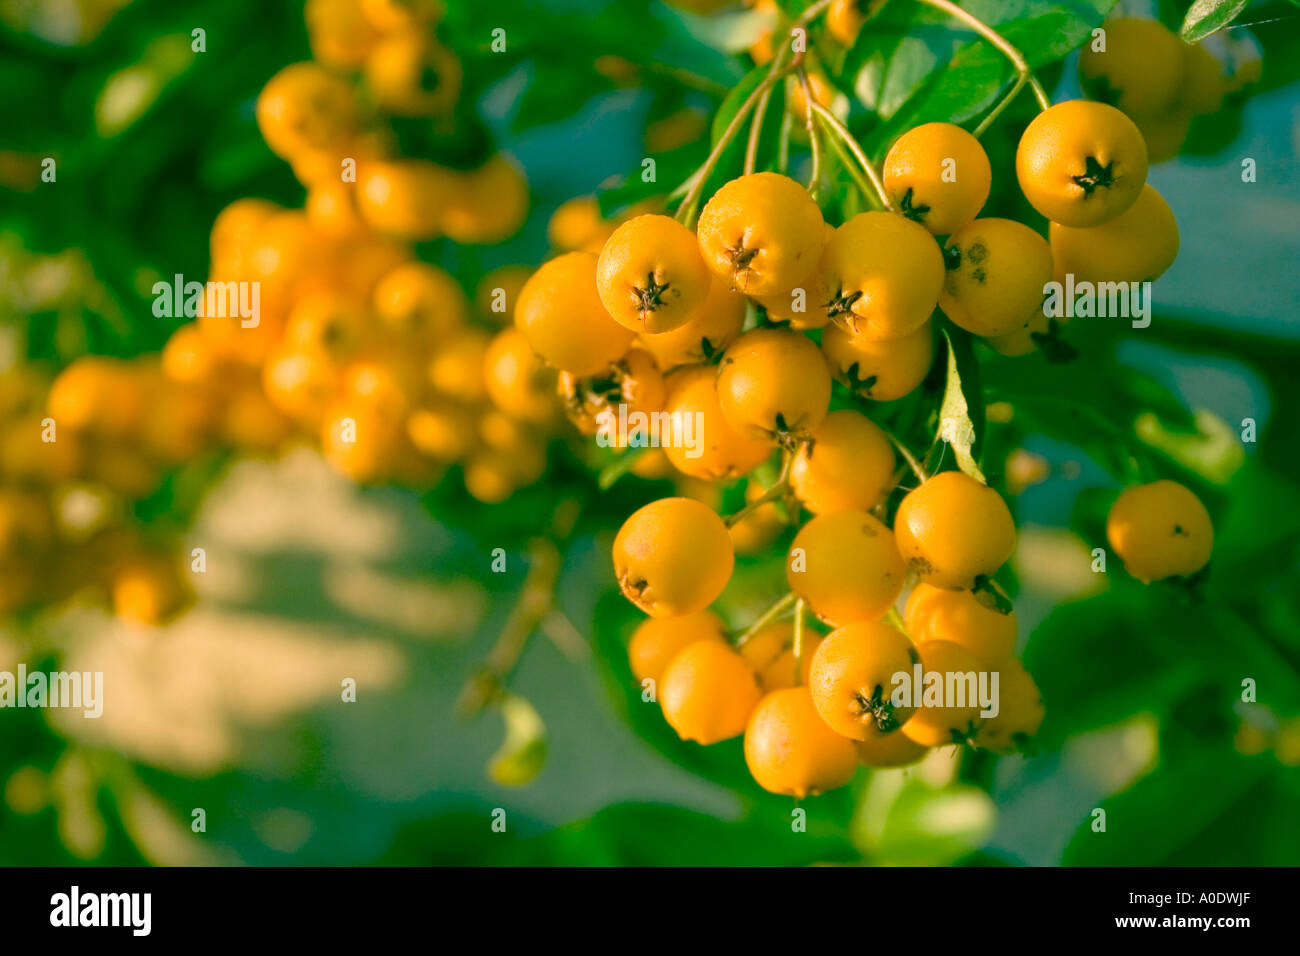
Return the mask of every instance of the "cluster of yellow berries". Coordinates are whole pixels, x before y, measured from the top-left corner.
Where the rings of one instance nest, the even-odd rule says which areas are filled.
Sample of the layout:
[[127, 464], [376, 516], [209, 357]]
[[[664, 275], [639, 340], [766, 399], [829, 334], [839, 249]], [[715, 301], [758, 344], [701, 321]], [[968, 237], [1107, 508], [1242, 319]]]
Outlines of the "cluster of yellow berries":
[[1088, 96], [1116, 107], [1132, 118], [1144, 136], [1152, 164], [1176, 157], [1186, 140], [1193, 118], [1219, 112], [1226, 98], [1237, 94], [1260, 78], [1262, 63], [1257, 46], [1247, 40], [1230, 39], [1230, 34], [1215, 35], [1203, 43], [1186, 43], [1157, 20], [1120, 16], [1105, 23], [1103, 32], [1083, 49], [1079, 62], [1079, 79]]
[[[699, 494], [654, 500], [627, 519], [613, 543], [614, 568], [622, 593], [648, 616], [628, 646], [633, 674], [653, 691], [669, 724], [684, 738], [710, 744], [744, 734], [747, 763], [760, 786], [800, 797], [845, 784], [857, 765], [904, 766], [940, 744], [969, 743], [1004, 754], [1020, 750], [1036, 732], [1045, 712], [1033, 679], [1015, 658], [1016, 616], [992, 578], [1015, 550], [1015, 523], [999, 492], [961, 471], [927, 474], [905, 453], [921, 484], [898, 499], [890, 527], [888, 505], [901, 476], [891, 437], [858, 408], [831, 408], [836, 381], [858, 402], [895, 401], [916, 389], [933, 366], [936, 311], [1001, 354], [1025, 355], [1054, 333], [1045, 300], [1052, 282], [1136, 282], [1156, 279], [1172, 264], [1178, 249], [1177, 225], [1167, 204], [1147, 182], [1148, 152], [1142, 134], [1124, 112], [1102, 103], [1071, 100], [1046, 109], [1028, 126], [1017, 149], [1016, 172], [1024, 196], [1050, 223], [1049, 238], [1012, 219], [978, 218], [993, 183], [989, 158], [974, 135], [950, 123], [929, 123], [906, 132], [890, 149], [881, 172], [885, 210], [861, 213], [835, 227], [802, 185], [774, 171], [745, 174], [723, 185], [704, 206], [694, 231], [677, 218], [648, 211], [605, 224], [588, 205], [563, 207], [551, 230], [575, 237], [528, 279], [517, 301], [514, 323], [541, 359], [558, 371], [570, 416], [586, 434], [638, 412], [640, 434], [621, 436], [631, 446], [661, 445], [654, 473], [716, 484], [747, 478], [745, 510], [724, 520]], [[1142, 581], [1193, 575], [1209, 561], [1213, 530], [1201, 501], [1183, 485], [1162, 481], [1125, 490], [1111, 511], [1107, 537], [1131, 573]], [[783, 610], [733, 640], [710, 606], [727, 587], [741, 543], [772, 542], [787, 521], [801, 525], [785, 556], [789, 597]], [[999, 674], [1000, 707], [990, 718], [974, 700], [912, 707], [890, 697], [896, 678], [916, 668], [952, 683], [953, 675]], [[804, 632], [805, 608], [825, 627]], [[758, 480], [777, 457], [780, 479]]]
[[107, 598], [119, 618], [156, 625], [187, 606], [192, 597], [187, 569], [174, 541], [140, 532], [131, 522], [132, 505], [156, 491], [166, 471], [199, 452], [205, 433], [216, 425], [212, 408], [165, 380], [155, 356], [154, 360], [87, 359], [64, 371], [53, 383], [32, 366], [17, 366], [0, 375], [0, 613], [15, 612], [81, 595]]
[[[460, 94], [460, 62], [435, 36], [442, 5], [434, 0], [308, 0], [305, 14], [314, 60], [285, 67], [267, 83], [257, 102], [258, 127], [271, 150], [289, 162], [307, 192], [302, 210], [255, 198], [237, 199], [217, 216], [211, 232], [209, 277], [190, 321], [174, 331], [160, 354], [125, 360], [92, 355], [73, 361], [49, 384], [26, 370], [6, 376], [0, 411], [5, 429], [0, 487], [0, 611], [47, 603], [93, 580], [107, 584], [119, 615], [156, 625], [189, 603], [188, 571], [158, 542], [146, 542], [128, 520], [132, 504], [154, 494], [170, 471], [213, 450], [266, 455], [298, 440], [316, 441], [333, 466], [357, 481], [429, 486], [452, 464], [462, 465], [466, 489], [482, 502], [498, 502], [544, 473], [547, 443], [560, 419], [554, 372], [543, 367], [518, 331], [503, 325], [527, 272], [507, 266], [482, 278], [473, 303], [450, 273], [417, 259], [410, 243], [444, 236], [461, 243], [495, 243], [517, 231], [528, 209], [527, 184], [513, 163], [498, 155], [476, 170], [461, 171], [395, 155], [387, 116], [445, 120]], [[60, 528], [67, 508], [83, 513], [83, 530]]]

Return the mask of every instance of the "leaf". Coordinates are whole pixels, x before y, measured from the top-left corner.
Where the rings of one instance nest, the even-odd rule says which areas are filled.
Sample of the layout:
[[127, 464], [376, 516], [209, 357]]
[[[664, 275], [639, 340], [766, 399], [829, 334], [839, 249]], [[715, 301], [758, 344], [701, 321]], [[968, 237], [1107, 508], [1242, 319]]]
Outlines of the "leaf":
[[1221, 30], [1237, 18], [1248, 5], [1251, 0], [1196, 0], [1189, 9], [1186, 15], [1180, 32], [1183, 40], [1190, 43], [1195, 43]]
[[[889, 3], [869, 29], [864, 29], [838, 71], [838, 84], [887, 122], [878, 124], [864, 144], [873, 154], [881, 151], [904, 130], [929, 121], [965, 122], [983, 113], [1008, 89], [1015, 72], [1003, 54], [956, 19], [920, 4]], [[1031, 0], [966, 0], [961, 6], [992, 27], [1023, 53], [1031, 67], [1036, 69], [1059, 61], [1080, 45], [1114, 5], [1114, 0], [1089, 0], [1062, 10]]]
[[[1229, 816], [1234, 829], [1240, 826], [1242, 818], [1232, 814], [1233, 807], [1262, 781], [1266, 766], [1257, 760], [1245, 760], [1230, 751], [1202, 750], [1185, 756], [1174, 765], [1166, 758], [1157, 769], [1129, 789], [1102, 802], [1107, 830], [1094, 833], [1091, 814], [1085, 819], [1064, 851], [1062, 864], [1074, 866], [1165, 865], [1178, 850], [1212, 824]], [[1235, 855], [1231, 862], [1237, 866], [1246, 863]], [[1203, 866], [1207, 861], [1198, 857], [1196, 863]]]
[[977, 851], [993, 835], [997, 814], [992, 799], [976, 786], [957, 784], [937, 789], [903, 769], [874, 772], [850, 823], [850, 833], [855, 845], [875, 863], [910, 866], [949, 865]]
[[710, 143], [715, 147], [732, 121], [750, 95], [761, 85], [770, 72], [770, 65], [764, 64], [755, 67], [727, 94], [714, 117], [711, 127]]
[[493, 780], [504, 786], [519, 787], [531, 782], [543, 770], [548, 748], [545, 724], [533, 706], [525, 698], [509, 692], [502, 700], [499, 706], [505, 723], [505, 736], [501, 746], [491, 759], [488, 770]]
[[[939, 415], [938, 436], [952, 447], [961, 471], [983, 483], [987, 482], [973, 455], [973, 448], [979, 437], [977, 423], [982, 429], [984, 416], [978, 377], [978, 366], [968, 339], [958, 332], [945, 329], [945, 337], [948, 343], [947, 380]], [[968, 395], [974, 396], [975, 404], [973, 411]]]

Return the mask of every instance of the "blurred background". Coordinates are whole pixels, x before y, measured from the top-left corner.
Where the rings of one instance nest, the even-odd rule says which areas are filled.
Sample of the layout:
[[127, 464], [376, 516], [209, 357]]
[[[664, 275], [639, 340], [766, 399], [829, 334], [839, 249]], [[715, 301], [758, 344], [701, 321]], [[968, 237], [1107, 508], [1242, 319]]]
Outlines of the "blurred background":
[[[406, 480], [331, 453], [292, 415], [270, 435], [247, 436], [224, 417], [193, 446], [160, 449], [135, 435], [135, 459], [93, 434], [76, 464], [52, 478], [23, 457], [54, 377], [88, 354], [120, 359], [88, 393], [112, 404], [141, 383], [188, 408], [171, 390], [194, 366], [181, 319], [154, 314], [154, 281], [219, 275], [217, 214], [249, 196], [308, 214], [297, 226], [352, 243], [303, 168], [267, 147], [257, 98], [284, 66], [311, 59], [357, 81], [362, 107], [386, 116], [379, 153], [429, 160], [507, 207], [528, 183], [517, 210], [405, 236], [403, 256], [438, 265], [457, 281], [473, 367], [502, 324], [481, 291], [510, 286], [557, 246], [555, 210], [585, 211], [598, 227], [636, 194], [642, 157], [657, 156], [663, 194], [706, 155], [709, 114], [751, 67], [743, 55], [765, 23], [738, 6], [709, 19], [655, 2], [447, 0], [434, 28], [402, 20], [421, 4], [0, 0], [0, 406], [5, 416], [0, 462], [0, 668], [103, 672], [106, 704], [98, 720], [67, 710], [0, 709], [0, 863], [15, 864], [1031, 864], [1294, 864], [1300, 841], [1300, 459], [1297, 455], [1300, 263], [1300, 9], [1286, 2], [1254, 4], [1230, 34], [1237, 70], [1254, 57], [1257, 74], [1190, 127], [1149, 177], [1178, 215], [1182, 252], [1158, 285], [1152, 327], [1079, 330], [1080, 362], [989, 362], [989, 386], [1026, 403], [985, 452], [1002, 454], [1022, 539], [1013, 566], [1023, 657], [1043, 690], [1048, 715], [1035, 757], [1000, 759], [940, 751], [909, 771], [862, 772], [852, 787], [807, 802], [808, 832], [791, 832], [789, 804], [752, 784], [737, 740], [705, 750], [677, 740], [654, 707], [641, 704], [621, 647], [637, 616], [615, 590], [608, 549], [622, 517], [668, 488], [667, 479], [629, 475], [599, 490], [603, 460], [544, 414], [521, 443], [456, 458]], [[1206, 499], [1217, 524], [1213, 572], [1200, 595], [1089, 570], [1118, 481], [1109, 465], [1122, 434]], [[522, 591], [535, 585], [555, 540], [554, 602], [509, 673], [510, 704], [464, 716]], [[365, 62], [365, 30], [387, 38], [425, 30], [447, 55], [418, 54], [452, 98], [427, 111], [406, 105]], [[750, 619], [781, 579], [780, 545], [742, 562], [723, 603], [730, 619]], [[910, 54], [884, 22], [898, 76], [909, 57], [970, 42], [959, 30], [934, 28]], [[1011, 110], [990, 132], [989, 154], [1005, 180], [1023, 110]], [[1097, 410], [1101, 425], [1034, 407], [1031, 392], [1059, 394]], [[480, 429], [527, 422], [470, 383]], [[1072, 57], [1042, 70], [1058, 99], [1079, 95]], [[1180, 24], [1185, 4], [1124, 4], [1124, 11]], [[964, 4], [994, 22], [1025, 14], [1028, 4]], [[162, 553], [192, 568], [199, 548], [206, 568], [175, 581], [159, 570]], [[258, 379], [219, 407], [261, 401]], [[885, 118], [904, 123], [912, 106], [904, 95]], [[1258, 683], [1258, 702], [1240, 702], [1244, 679]], [[1108, 832], [1092, 832], [1094, 809], [1107, 809]], [[881, 126], [855, 112], [855, 130]]]

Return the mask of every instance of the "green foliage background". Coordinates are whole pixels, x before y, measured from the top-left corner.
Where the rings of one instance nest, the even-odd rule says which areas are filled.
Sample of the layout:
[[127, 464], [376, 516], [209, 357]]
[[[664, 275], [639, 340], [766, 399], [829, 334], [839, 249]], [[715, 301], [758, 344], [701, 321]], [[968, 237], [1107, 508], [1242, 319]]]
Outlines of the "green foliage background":
[[[1019, 520], [1069, 525], [1090, 547], [1104, 546], [1104, 513], [1117, 488], [1138, 476], [1171, 476], [1192, 486], [1213, 512], [1218, 540], [1210, 572], [1192, 586], [1141, 586], [1113, 568], [1103, 594], [1040, 605], [1023, 653], [1049, 707], [1037, 756], [1027, 761], [968, 758], [958, 779], [938, 788], [914, 776], [863, 773], [853, 787], [807, 803], [807, 833], [790, 832], [790, 802], [758, 791], [745, 770], [738, 741], [705, 750], [678, 740], [633, 684], [622, 648], [637, 615], [613, 590], [607, 555], [609, 529], [668, 486], [626, 476], [597, 495], [592, 470], [557, 446], [547, 478], [499, 507], [476, 506], [452, 476], [422, 503], [452, 539], [430, 576], [474, 579], [494, 600], [471, 646], [434, 648], [418, 665], [436, 699], [433, 749], [408, 759], [445, 761], [433, 791], [399, 808], [352, 791], [347, 780], [281, 779], [270, 796], [247, 767], [197, 782], [101, 752], [94, 799], [110, 830], [97, 864], [145, 863], [119, 808], [136, 788], [147, 787], [184, 818], [190, 806], [224, 807], [228, 818], [246, 801], [292, 804], [324, 828], [350, 826], [369, 835], [343, 847], [312, 841], [297, 862], [517, 864], [780, 864], [886, 862], [998, 864], [1031, 858], [1035, 840], [1060, 848], [1053, 861], [1068, 864], [1296, 864], [1300, 772], [1268, 753], [1246, 757], [1232, 745], [1240, 721], [1300, 716], [1300, 423], [1300, 350], [1293, 321], [1266, 334], [1241, 332], [1234, 316], [1163, 306], [1158, 312], [1148, 330], [1076, 321], [1067, 338], [1081, 355], [1066, 363], [975, 355], [956, 329], [961, 386], [977, 428], [976, 456], [995, 485], [1007, 450], [1024, 445], [1082, 458], [1080, 479], [1021, 497]], [[58, 186], [0, 193], [0, 230], [38, 254], [80, 247], [110, 302], [66, 312], [4, 315], [23, 328], [30, 358], [59, 365], [83, 351], [130, 355], [157, 349], [172, 330], [148, 308], [149, 277], [205, 273], [210, 222], [225, 203], [249, 194], [300, 205], [303, 190], [260, 140], [252, 115], [257, 90], [281, 65], [309, 57], [299, 4], [138, 0], [84, 47], [61, 48], [9, 29], [0, 32], [0, 86], [7, 103], [0, 148], [58, 158]], [[514, 241], [489, 249], [426, 243], [420, 254], [451, 269], [470, 290], [489, 267], [545, 257], [545, 217], [562, 199], [599, 189], [608, 210], [672, 188], [701, 162], [711, 143], [694, 142], [657, 157], [657, 183], [640, 180], [644, 125], [688, 105], [718, 110], [714, 138], [762, 74], [737, 55], [757, 34], [756, 14], [734, 9], [706, 22], [647, 0], [450, 0], [443, 36], [465, 60], [466, 91], [453, 135], [399, 128], [405, 149], [450, 165], [473, 165], [498, 143], [524, 160], [534, 197], [530, 223]], [[450, 713], [450, 692], [469, 671], [520, 585], [476, 570], [492, 546], [519, 554], [555, 501], [568, 494], [586, 501], [561, 583], [561, 603], [593, 647], [590, 681], [603, 720], [631, 728], [620, 740], [707, 782], [709, 797], [683, 784], [680, 801], [618, 798], [575, 819], [535, 802], [503, 836], [486, 824], [492, 807], [513, 807], [516, 796], [464, 771], [467, 747], [487, 761], [495, 731], [460, 727]], [[1010, 69], [995, 51], [929, 8], [893, 0], [847, 53], [822, 50], [834, 83], [851, 103], [850, 126], [876, 160], [901, 131], [926, 120], [974, 121], [1004, 90]], [[970, 0], [963, 4], [1022, 49], [1049, 89], [1072, 83], [1066, 57], [1110, 11], [1111, 1]], [[1198, 427], [1188, 405], [1215, 403], [1207, 382], [1224, 369], [1254, 386], [1261, 435], [1239, 461]], [[1261, 114], [1265, 124], [1294, 106], [1300, 35], [1291, 5], [1254, 3], [1251, 21], [1284, 20], [1283, 28], [1259, 29], [1266, 69], [1251, 98], [1283, 105]], [[1033, 105], [1027, 94], [985, 136], [996, 179], [986, 212], [1046, 226], [1025, 203], [1010, 172], [1016, 141]], [[57, 810], [23, 818], [0, 808], [0, 863], [77, 862], [64, 848]], [[1221, 171], [1222, 190], [1242, 190], [1233, 143], [1253, 105], [1241, 98], [1194, 129], [1187, 161]], [[36, 713], [0, 713], [0, 781], [19, 765], [52, 766], [66, 745]], [[134, 121], [109, 129], [95, 103], [122, 71], [143, 68], [160, 77], [158, 93]], [[550, 665], [522, 671], [520, 688], [551, 726], [553, 748], [582, 746], [559, 736], [573, 685]], [[1112, 728], [1138, 722], [1155, 728], [1155, 761], [1108, 790], [1098, 771], [1122, 745]], [[877, 410], [905, 439], [928, 446], [925, 415], [948, 386], [941, 367], [915, 395]], [[742, 619], [779, 576], [779, 559], [742, 561], [726, 607]], [[253, 862], [285, 862], [252, 846], [244, 828], [214, 823], [209, 839]], [[1221, 283], [1275, 283], [1292, 309], [1295, 277], [1232, 273]], [[635, 83], [611, 80], [598, 58], [618, 57], [636, 66]], [[858, 211], [851, 181], [836, 168], [838, 214]], [[985, 401], [1013, 402], [1013, 420], [984, 424]], [[1236, 706], [1244, 677], [1258, 681], [1260, 704]], [[189, 54], [186, 38], [196, 25], [207, 30], [207, 53]], [[1190, 367], [1191, 389], [1172, 384], [1164, 365]], [[1176, 29], [1184, 5], [1160, 3], [1160, 15]], [[1135, 362], [1128, 345], [1137, 338], [1159, 358]], [[507, 53], [490, 52], [491, 30], [506, 27]], [[549, 769], [536, 786], [553, 791], [571, 787]], [[1091, 832], [1094, 807], [1107, 810], [1108, 834]], [[734, 147], [710, 187], [736, 173]], [[1177, 213], [1198, 196], [1169, 196]], [[182, 506], [167, 498], [160, 521]]]

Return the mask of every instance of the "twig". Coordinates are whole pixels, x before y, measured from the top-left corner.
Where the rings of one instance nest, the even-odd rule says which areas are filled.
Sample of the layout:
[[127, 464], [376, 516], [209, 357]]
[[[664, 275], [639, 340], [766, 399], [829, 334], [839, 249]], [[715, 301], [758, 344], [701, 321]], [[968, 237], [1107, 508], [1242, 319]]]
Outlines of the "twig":
[[880, 175], [850, 132], [830, 110], [818, 103], [810, 101], [812, 108], [822, 120], [826, 126], [848, 149], [870, 181], [876, 195], [885, 209], [896, 211], [892, 202], [886, 193]]
[[733, 641], [733, 645], [738, 648], [743, 646], [758, 632], [775, 620], [796, 603], [797, 599], [793, 592], [787, 592], [764, 612], [743, 632]]

